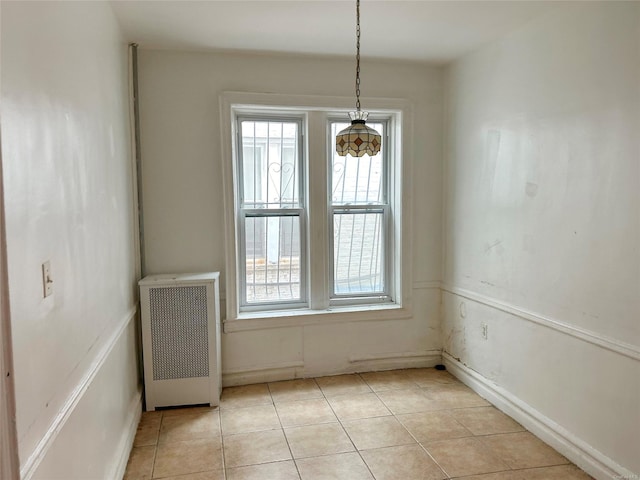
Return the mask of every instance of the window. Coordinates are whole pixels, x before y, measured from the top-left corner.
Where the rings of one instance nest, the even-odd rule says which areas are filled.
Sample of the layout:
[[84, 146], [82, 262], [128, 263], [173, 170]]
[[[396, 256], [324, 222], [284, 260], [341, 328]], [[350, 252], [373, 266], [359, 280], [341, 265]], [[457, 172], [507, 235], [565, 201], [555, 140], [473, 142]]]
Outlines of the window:
[[224, 175], [227, 254], [225, 275], [227, 316], [225, 331], [259, 328], [263, 325], [290, 325], [320, 321], [328, 313], [338, 321], [347, 319], [406, 318], [410, 315], [411, 283], [411, 266], [403, 252], [410, 250], [410, 226], [403, 223], [402, 218], [408, 211], [402, 195], [405, 172], [400, 139], [404, 131], [401, 122], [410, 107], [401, 101], [380, 100], [370, 108], [369, 124], [383, 135], [383, 150], [374, 157], [341, 157], [335, 154], [335, 134], [347, 125], [346, 114], [350, 102], [340, 98], [331, 108], [332, 98], [259, 94], [230, 93], [222, 95]]
[[305, 279], [306, 275], [306, 265], [303, 259], [306, 248], [304, 231], [305, 217], [301, 154], [301, 119], [289, 118], [244, 117], [238, 116], [239, 147], [238, 152], [238, 222], [240, 259], [239, 263], [241, 304], [242, 308], [284, 305], [306, 305]]
[[[331, 269], [332, 273], [332, 281], [331, 298], [336, 304], [338, 300], [354, 302], [357, 298], [370, 302], [390, 299], [390, 286], [386, 271], [389, 266], [387, 251], [388, 247], [390, 207], [388, 201], [386, 175], [387, 157], [385, 148], [373, 158], [367, 155], [358, 158], [338, 156], [335, 152], [335, 138], [337, 133], [349, 124], [341, 122], [331, 122], [332, 157], [331, 172], [331, 235], [333, 250]], [[384, 138], [386, 131], [385, 124], [381, 122], [369, 122]]]

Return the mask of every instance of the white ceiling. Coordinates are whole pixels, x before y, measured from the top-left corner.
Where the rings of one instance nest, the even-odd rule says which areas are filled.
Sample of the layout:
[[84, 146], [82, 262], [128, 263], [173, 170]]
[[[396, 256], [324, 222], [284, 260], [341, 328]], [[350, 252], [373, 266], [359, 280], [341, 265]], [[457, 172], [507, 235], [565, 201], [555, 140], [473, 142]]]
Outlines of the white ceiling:
[[[180, 0], [111, 0], [114, 10], [129, 40], [137, 43], [143, 48], [194, 50], [244, 50], [256, 52], [273, 52], [330, 55], [355, 55], [355, 0], [216, 0], [202, 1]], [[565, 3], [557, 1], [464, 1], [448, 0], [440, 1], [418, 0], [361, 0], [362, 56], [444, 63], [456, 58], [516, 29], [527, 22]]]

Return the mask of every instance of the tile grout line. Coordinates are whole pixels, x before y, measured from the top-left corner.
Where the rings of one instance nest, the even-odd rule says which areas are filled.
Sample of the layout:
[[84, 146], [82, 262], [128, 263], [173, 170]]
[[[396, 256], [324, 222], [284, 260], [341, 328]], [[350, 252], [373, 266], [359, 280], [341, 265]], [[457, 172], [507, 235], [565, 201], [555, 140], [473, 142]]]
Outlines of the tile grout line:
[[[335, 416], [338, 422], [351, 443], [355, 451], [367, 469], [373, 479], [376, 480], [376, 478], [372, 471], [370, 467], [362, 456], [359, 449], [356, 446], [354, 441], [338, 415], [335, 411], [329, 400], [326, 396], [324, 390], [318, 385], [323, 397], [329, 406], [329, 407]], [[371, 389], [371, 388], [361, 376], [356, 372], [355, 374], [360, 380], [364, 382], [367, 387]]]
[[158, 448], [160, 444], [160, 437], [162, 429], [162, 424], [164, 421], [164, 412], [160, 411], [160, 420], [158, 428], [158, 434], [155, 442], [154, 449], [154, 453], [152, 466], [151, 477], [152, 479], [156, 478], [155, 475], [155, 470], [158, 451]]
[[[416, 443], [433, 461], [446, 477], [448, 479], [452, 478], [440, 464], [435, 459], [430, 453], [405, 426], [397, 417], [397, 416], [378, 394], [378, 391], [373, 388], [359, 372], [354, 373], [360, 378], [369, 389], [369, 393], [373, 393], [376, 397], [388, 411], [390, 415], [375, 415], [371, 417], [367, 417], [360, 419], [352, 419], [355, 420], [364, 420], [372, 418], [381, 418], [389, 416], [393, 417], [412, 438]], [[342, 423], [342, 421], [333, 408], [321, 387], [320, 388], [323, 395], [343, 429], [351, 441], [357, 453], [364, 463], [374, 479], [376, 478], [366, 461], [362, 456], [361, 450], [356, 447], [355, 443]], [[413, 388], [421, 391], [425, 389], [416, 382], [408, 378], [406, 379], [413, 384]], [[393, 388], [386, 390], [380, 390], [384, 392], [396, 390], [404, 390], [404, 388]], [[394, 446], [388, 446], [386, 447], [379, 447], [382, 448], [391, 448]], [[447, 410], [446, 408], [441, 411]]]
[[[445, 475], [447, 480], [452, 478], [446, 470], [436, 460], [426, 448], [422, 445], [408, 428], [398, 419], [396, 414], [389, 408], [382, 398], [378, 396], [376, 391], [374, 391], [377, 397], [389, 410], [398, 423], [403, 427], [416, 442], [419, 447], [420, 447]], [[422, 390], [424, 388], [415, 382], [410, 380], [416, 385], [418, 389]]]
[[223, 480], [227, 480], [227, 475], [226, 458], [224, 448], [224, 436], [222, 428], [222, 419], [221, 398], [218, 407], [218, 417], [220, 437], [221, 446], [222, 468], [223, 476]]
[[[514, 468], [493, 453], [492, 449], [485, 443], [484, 439], [488, 437], [505, 435], [507, 434], [529, 432], [525, 429], [509, 432], [486, 434], [476, 434], [455, 418], [455, 417], [449, 413], [454, 410], [463, 410], [484, 408], [491, 407], [496, 408], [492, 404], [487, 405], [481, 405], [465, 407], [459, 407], [447, 408], [440, 410], [435, 410], [439, 412], [445, 412], [452, 417], [452, 419], [458, 423], [464, 428], [468, 430], [471, 434], [470, 436], [461, 438], [477, 439], [482, 447], [486, 451], [506, 465], [508, 468], [504, 470], [498, 470], [494, 472], [486, 472], [486, 474], [509, 472], [515, 472], [525, 470], [521, 468]], [[470, 476], [474, 476], [475, 474], [454, 477], [449, 475], [446, 471], [444, 467], [440, 465], [422, 443], [418, 441], [418, 443], [450, 479], [462, 479]], [[422, 390], [427, 389], [427, 387], [417, 386]], [[543, 467], [528, 467], [531, 468], [545, 468]], [[415, 436], [409, 432], [416, 440]]]
[[[455, 422], [459, 424], [464, 428], [471, 433], [471, 436], [461, 438], [477, 438], [485, 450], [491, 451], [490, 450], [479, 437], [482, 435], [477, 435], [463, 424], [456, 419], [450, 412], [454, 410], [461, 410], [471, 408], [485, 408], [488, 406], [480, 405], [479, 406], [463, 407], [446, 408], [438, 411], [446, 412]], [[425, 451], [443, 471], [447, 475], [449, 479], [464, 478], [460, 476], [456, 477], [449, 475], [443, 466], [442, 467], [424, 445], [420, 442], [418, 442]], [[514, 471], [509, 465], [504, 462], [509, 468], [508, 470], [501, 470], [494, 472], [486, 472], [486, 474], [496, 473], [510, 471]], [[425, 389], [427, 387], [420, 387], [421, 389]], [[467, 476], [473, 476], [473, 474]]]
[[280, 414], [276, 405], [271, 389], [269, 382], [267, 382], [267, 386], [273, 407], [276, 413], [276, 415], [280, 424], [281, 429], [289, 450], [290, 455], [297, 473], [300, 480], [302, 479], [302, 477], [292, 451], [290, 443], [285, 431], [284, 426], [280, 417]]
[[[307, 457], [303, 458], [316, 458], [334, 455], [337, 455], [349, 453], [357, 453], [374, 480], [375, 480], [375, 476], [369, 466], [361, 455], [359, 451], [344, 425], [343, 425], [342, 421], [335, 411], [321, 386], [317, 382], [315, 377], [311, 378], [312, 379], [319, 390], [323, 398], [334, 415], [336, 419], [336, 422], [328, 422], [331, 424], [335, 423], [339, 424], [345, 434], [351, 443], [354, 449], [354, 452], [346, 452], [332, 453]], [[363, 380], [357, 372], [355, 374], [370, 388], [368, 384]], [[319, 425], [317, 424], [310, 424], [306, 425], [300, 425], [305, 426]], [[297, 469], [297, 462], [294, 457], [294, 461]], [[301, 480], [302, 476], [298, 470]]]

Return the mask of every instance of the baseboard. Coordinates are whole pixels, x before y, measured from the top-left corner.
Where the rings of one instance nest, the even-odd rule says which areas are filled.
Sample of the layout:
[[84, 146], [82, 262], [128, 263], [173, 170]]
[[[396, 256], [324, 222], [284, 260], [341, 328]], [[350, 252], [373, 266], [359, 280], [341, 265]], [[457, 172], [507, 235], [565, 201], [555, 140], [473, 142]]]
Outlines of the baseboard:
[[306, 378], [363, 372], [411, 368], [423, 368], [432, 367], [441, 362], [441, 350], [427, 350], [423, 351], [375, 354], [360, 356], [353, 356], [348, 359], [349, 367], [338, 369], [309, 368], [302, 362], [290, 362], [223, 372], [222, 381], [224, 387], [288, 380], [299, 378]]
[[304, 362], [286, 362], [288, 363], [274, 364], [251, 368], [228, 371], [222, 373], [222, 383], [223, 387], [235, 386], [287, 380], [300, 378], [300, 373], [304, 367]]
[[612, 480], [626, 478], [637, 478], [637, 475], [621, 466], [574, 435], [515, 396], [463, 364], [445, 351], [442, 355], [444, 364], [450, 372], [464, 383], [505, 413], [521, 424], [528, 430], [598, 480]]
[[106, 478], [120, 479], [124, 477], [128, 461], [142, 413], [142, 390], [140, 389], [131, 403], [128, 410], [127, 421], [128, 426], [126, 430], [123, 434], [120, 442], [116, 450], [119, 460], [114, 466], [113, 472]]
[[406, 352], [388, 353], [358, 356], [353, 356], [349, 358], [349, 362], [354, 366], [355, 371], [361, 372], [411, 368], [423, 368], [432, 367], [441, 362], [441, 350], [429, 350], [414, 352]]

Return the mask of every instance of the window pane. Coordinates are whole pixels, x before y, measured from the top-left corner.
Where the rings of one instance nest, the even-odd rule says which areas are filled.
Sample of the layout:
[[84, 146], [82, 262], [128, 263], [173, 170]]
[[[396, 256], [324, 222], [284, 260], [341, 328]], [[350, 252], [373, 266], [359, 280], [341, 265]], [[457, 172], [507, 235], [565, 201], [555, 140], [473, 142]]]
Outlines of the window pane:
[[300, 268], [300, 218], [296, 216], [271, 216], [267, 217], [245, 217], [246, 298], [247, 303], [295, 301], [301, 299]]
[[[379, 153], [372, 157], [366, 155], [362, 157], [340, 156], [335, 152], [335, 138], [337, 133], [348, 126], [348, 123], [332, 123], [332, 150], [333, 154], [332, 169], [332, 196], [331, 200], [334, 205], [355, 204], [380, 204], [385, 202], [383, 171], [383, 154]], [[369, 123], [367, 124], [382, 134], [383, 130], [383, 123]]]
[[334, 212], [334, 289], [336, 295], [355, 294], [368, 294], [383, 293], [384, 289], [383, 266], [383, 228], [384, 216], [383, 212], [375, 213], [350, 213]]
[[243, 199], [243, 208], [291, 208], [299, 206], [299, 196], [298, 123], [294, 122], [270, 121], [241, 121], [242, 155]]

